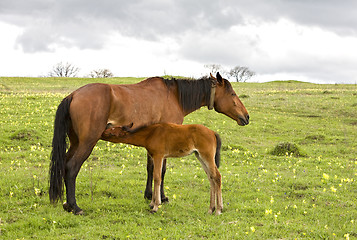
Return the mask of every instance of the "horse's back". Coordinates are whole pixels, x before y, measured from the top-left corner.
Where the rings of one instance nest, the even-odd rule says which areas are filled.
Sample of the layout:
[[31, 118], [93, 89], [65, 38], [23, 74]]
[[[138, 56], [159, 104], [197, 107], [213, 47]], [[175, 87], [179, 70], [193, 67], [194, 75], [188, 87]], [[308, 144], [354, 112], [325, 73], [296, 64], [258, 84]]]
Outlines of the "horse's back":
[[108, 119], [113, 125], [126, 125], [130, 123], [134, 123], [134, 127], [144, 125], [160, 122], [169, 122], [182, 123], [184, 116], [175, 95], [170, 92], [162, 80], [163, 79], [156, 77], [158, 78], [150, 78], [136, 84], [124, 85], [110, 85], [112, 92], [111, 107]]

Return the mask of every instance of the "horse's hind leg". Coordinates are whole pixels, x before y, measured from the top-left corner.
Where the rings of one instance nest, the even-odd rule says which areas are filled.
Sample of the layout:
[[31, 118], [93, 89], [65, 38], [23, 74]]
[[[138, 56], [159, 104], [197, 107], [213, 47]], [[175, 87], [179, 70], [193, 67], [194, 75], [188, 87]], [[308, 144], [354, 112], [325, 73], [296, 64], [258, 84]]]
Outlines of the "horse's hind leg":
[[64, 181], [65, 179], [66, 190], [67, 202], [63, 206], [66, 211], [72, 212], [79, 215], [83, 214], [83, 209], [79, 208], [76, 202], [75, 194], [76, 182], [76, 178], [81, 167], [84, 162], [89, 156], [91, 154], [92, 150], [96, 143], [89, 144], [79, 144], [75, 152], [71, 158], [66, 162], [65, 169], [65, 176]]

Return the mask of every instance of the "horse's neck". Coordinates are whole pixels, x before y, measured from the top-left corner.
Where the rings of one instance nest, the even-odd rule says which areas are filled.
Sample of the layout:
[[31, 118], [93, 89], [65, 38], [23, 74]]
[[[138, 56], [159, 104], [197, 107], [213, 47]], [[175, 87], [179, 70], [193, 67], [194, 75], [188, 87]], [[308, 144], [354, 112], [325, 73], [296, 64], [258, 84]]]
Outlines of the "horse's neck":
[[193, 110], [187, 111], [184, 112], [184, 116], [186, 116], [194, 112], [202, 107], [206, 106], [204, 103], [203, 105]]

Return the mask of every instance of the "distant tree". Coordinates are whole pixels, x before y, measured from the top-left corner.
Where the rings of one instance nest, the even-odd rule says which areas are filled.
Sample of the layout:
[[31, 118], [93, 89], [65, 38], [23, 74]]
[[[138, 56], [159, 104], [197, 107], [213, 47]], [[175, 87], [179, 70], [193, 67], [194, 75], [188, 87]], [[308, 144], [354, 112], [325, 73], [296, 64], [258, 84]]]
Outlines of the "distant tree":
[[220, 71], [222, 70], [222, 66], [219, 64], [207, 64], [203, 66], [208, 69], [209, 69], [210, 72], [214, 74], [215, 74]]
[[255, 72], [251, 71], [248, 67], [235, 66], [237, 67], [233, 67], [229, 72], [229, 75], [234, 78], [235, 78], [237, 82], [245, 82], [253, 76], [255, 75]]
[[93, 70], [90, 74], [91, 77], [94, 78], [109, 78], [114, 76], [112, 72], [108, 69], [99, 69], [97, 70]]
[[61, 63], [57, 63], [49, 73], [48, 75], [51, 77], [76, 77], [79, 71], [79, 68], [67, 62], [68, 63], [64, 63], [60, 62]]

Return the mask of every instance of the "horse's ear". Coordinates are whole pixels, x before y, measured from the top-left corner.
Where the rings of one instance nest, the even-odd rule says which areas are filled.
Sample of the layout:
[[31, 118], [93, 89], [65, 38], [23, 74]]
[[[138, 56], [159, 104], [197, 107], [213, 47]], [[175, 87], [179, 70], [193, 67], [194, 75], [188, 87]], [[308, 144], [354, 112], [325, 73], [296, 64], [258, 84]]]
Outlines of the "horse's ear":
[[217, 72], [216, 77], [217, 80], [219, 84], [223, 84], [223, 79], [220, 74], [221, 73]]
[[211, 72], [210, 75], [211, 79], [216, 80], [217, 80], [212, 74]]

